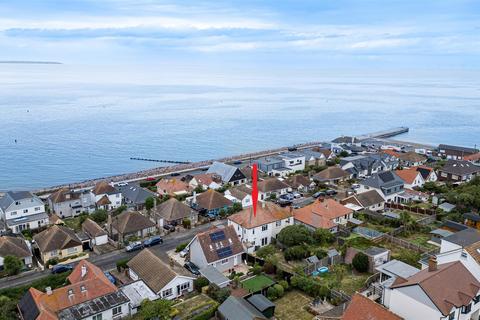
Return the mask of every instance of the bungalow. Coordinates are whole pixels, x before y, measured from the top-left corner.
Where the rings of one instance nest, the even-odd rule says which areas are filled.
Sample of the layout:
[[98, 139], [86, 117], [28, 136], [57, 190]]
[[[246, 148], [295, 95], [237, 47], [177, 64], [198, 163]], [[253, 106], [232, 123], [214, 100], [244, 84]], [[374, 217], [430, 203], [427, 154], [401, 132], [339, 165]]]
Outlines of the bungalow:
[[78, 191], [70, 190], [66, 188], [61, 188], [49, 196], [47, 201], [51, 210], [61, 218], [68, 217], [73, 217], [85, 212], [92, 213], [95, 209], [95, 201], [92, 195], [89, 191]]
[[92, 191], [95, 200], [94, 200], [98, 209], [112, 210], [117, 208], [122, 205], [122, 193], [114, 187], [105, 181], [102, 181], [97, 183]]
[[448, 159], [457, 160], [462, 160], [467, 156], [469, 156], [475, 154], [479, 152], [479, 150], [475, 148], [472, 148], [457, 146], [450, 145], [440, 144], [438, 150], [438, 156], [441, 157]]
[[110, 238], [115, 241], [122, 243], [126, 241], [131, 237], [143, 238], [156, 233], [156, 225], [151, 220], [140, 213], [135, 211], [128, 211], [120, 214], [112, 218], [111, 214], [108, 215], [107, 228]]
[[[305, 166], [325, 166], [326, 164], [327, 159], [324, 153], [317, 151], [312, 150], [314, 149], [306, 149], [296, 152], [305, 156]], [[328, 152], [329, 150], [331, 154], [331, 152], [329, 149]]]
[[237, 202], [242, 204], [242, 208], [244, 208], [252, 206], [253, 202], [252, 201], [252, 189], [246, 185], [242, 185], [229, 189], [225, 191], [225, 197], [233, 202]]
[[161, 196], [167, 195], [172, 197], [185, 195], [190, 193], [192, 189], [189, 184], [179, 179], [174, 179], [176, 178], [170, 179], [164, 178], [159, 180], [156, 185], [157, 189], [157, 193]]
[[425, 182], [434, 182], [438, 180], [438, 178], [436, 174], [434, 169], [430, 167], [424, 166], [413, 166], [415, 167], [411, 167], [410, 169], [418, 171], [422, 176]]
[[271, 202], [263, 202], [257, 209], [256, 215], [254, 217], [251, 209], [245, 209], [228, 217], [228, 225], [233, 227], [241, 242], [245, 244], [247, 248], [247, 252], [252, 252], [271, 243], [271, 239], [276, 237], [281, 230], [285, 227], [294, 224], [292, 211], [289, 209], [283, 208]]
[[288, 185], [289, 185], [291, 189], [300, 191], [301, 192], [307, 192], [311, 190], [315, 185], [315, 183], [313, 182], [308, 178], [303, 175], [298, 174], [293, 176], [292, 176], [285, 180], [284, 182]]
[[209, 265], [214, 266], [218, 271], [223, 272], [231, 271], [238, 265], [242, 264], [242, 256], [244, 252], [244, 248], [240, 241], [234, 228], [232, 225], [222, 228], [215, 227], [196, 235], [188, 245], [190, 253], [190, 261], [196, 265], [201, 269]]
[[215, 161], [209, 168], [207, 171], [208, 174], [215, 174], [220, 177], [221, 177], [221, 181], [225, 184], [238, 185], [246, 183], [247, 179], [240, 169], [234, 166], [219, 162]]
[[29, 268], [32, 266], [32, 253], [30, 243], [26, 240], [22, 238], [18, 237], [4, 236], [0, 236], [0, 269], [2, 269], [4, 264], [4, 260], [6, 256], [13, 256], [18, 258], [22, 261], [23, 265]]
[[352, 298], [340, 320], [402, 320], [404, 319], [395, 314], [376, 302], [358, 293], [355, 293]]
[[155, 198], [157, 195], [153, 192], [149, 190], [142, 188], [139, 184], [135, 183], [122, 183], [124, 184], [119, 184], [115, 187], [122, 193], [123, 202], [129, 209], [138, 210], [143, 210], [145, 206], [145, 203], [148, 198]]
[[198, 212], [193, 209], [187, 205], [174, 198], [172, 198], [157, 206], [152, 210], [151, 215], [156, 223], [157, 227], [161, 228], [165, 225], [170, 224], [178, 225], [176, 224], [182, 224], [183, 220], [186, 219], [190, 220], [192, 226], [196, 224], [198, 220]]
[[33, 239], [40, 253], [41, 259], [44, 263], [51, 259], [63, 259], [78, 255], [83, 252], [82, 243], [73, 230], [64, 226], [54, 225], [49, 228], [34, 236]]
[[375, 190], [369, 190], [369, 191], [353, 195], [346, 198], [340, 201], [340, 203], [348, 207], [348, 204], [353, 204], [351, 205], [357, 206], [364, 210], [379, 211], [384, 209], [385, 201], [381, 195]]
[[189, 181], [189, 185], [192, 190], [200, 186], [203, 190], [214, 189], [214, 190], [219, 189], [222, 185], [222, 178], [218, 175], [214, 173], [203, 173], [205, 174], [200, 174], [193, 176], [191, 180]]
[[208, 215], [218, 215], [221, 210], [228, 210], [233, 204], [233, 202], [226, 198], [220, 193], [212, 189], [211, 189], [193, 197], [192, 203], [192, 207], [197, 210], [202, 211]]
[[387, 171], [388, 172], [383, 172], [372, 175], [370, 178], [363, 180], [359, 182], [360, 187], [357, 189], [357, 193], [362, 193], [371, 190], [375, 190], [383, 197], [386, 202], [390, 202], [392, 201], [397, 202], [395, 198], [397, 194], [401, 193], [404, 188], [404, 181], [393, 172]]
[[276, 178], [269, 178], [259, 182], [258, 185], [259, 196], [259, 200], [264, 201], [272, 197], [275, 198], [287, 193], [290, 186], [284, 182]]
[[173, 300], [188, 293], [193, 291], [193, 283], [194, 279], [185, 269], [174, 262], [166, 263], [157, 255], [151, 250], [147, 248], [143, 250], [134, 257], [127, 263], [128, 268], [128, 276], [134, 281], [143, 280], [148, 286], [151, 289], [163, 299], [169, 300]]
[[350, 209], [332, 199], [319, 199], [313, 203], [302, 208], [297, 209], [293, 209], [295, 224], [301, 224], [310, 229], [315, 230], [319, 228], [323, 229], [327, 229], [333, 232], [338, 232], [338, 225], [346, 225], [348, 221], [353, 217], [353, 210]]
[[480, 304], [477, 303], [480, 299], [480, 283], [460, 261], [437, 265], [436, 261], [432, 259], [429, 264], [429, 267], [405, 279], [398, 279], [392, 284], [388, 304], [391, 311], [406, 319], [413, 320], [436, 319], [478, 319], [480, 311]]
[[383, 152], [398, 159], [399, 159], [400, 165], [404, 167], [408, 167], [417, 166], [423, 165], [426, 161], [428, 159], [424, 156], [417, 153], [413, 151], [403, 152], [398, 152], [391, 150], [384, 150]]
[[45, 206], [40, 198], [28, 191], [9, 191], [0, 198], [0, 218], [5, 224], [6, 228], [10, 230], [14, 233], [21, 233], [21, 231], [29, 229], [37, 229], [48, 224], [49, 222], [48, 216], [45, 210]]
[[345, 181], [351, 178], [352, 175], [348, 172], [338, 167], [329, 167], [314, 175], [313, 176], [313, 180], [322, 183], [337, 184], [340, 182]]
[[424, 178], [420, 172], [414, 169], [404, 169], [402, 170], [395, 170], [396, 175], [401, 179], [404, 181], [404, 188], [409, 189], [419, 188], [423, 186], [425, 182]]
[[448, 160], [446, 164], [442, 168], [438, 170], [439, 172], [438, 176], [440, 181], [446, 181], [454, 183], [460, 183], [467, 182], [471, 180], [478, 175], [480, 175], [480, 166], [475, 165], [470, 162], [462, 160]]
[[68, 285], [53, 290], [48, 286], [44, 293], [32, 287], [23, 295], [18, 304], [18, 310], [20, 314], [20, 318], [26, 320], [50, 320], [59, 319], [66, 320], [77, 319], [110, 320], [123, 318], [130, 315], [129, 304], [129, 300], [127, 296], [113, 284], [110, 281], [105, 275], [101, 269], [86, 260], [81, 260], [68, 277]]
[[88, 218], [83, 222], [82, 227], [82, 231], [89, 237], [90, 241], [90, 248], [94, 248], [94, 246], [98, 246], [103, 245], [108, 243], [108, 233], [103, 229], [95, 222]]

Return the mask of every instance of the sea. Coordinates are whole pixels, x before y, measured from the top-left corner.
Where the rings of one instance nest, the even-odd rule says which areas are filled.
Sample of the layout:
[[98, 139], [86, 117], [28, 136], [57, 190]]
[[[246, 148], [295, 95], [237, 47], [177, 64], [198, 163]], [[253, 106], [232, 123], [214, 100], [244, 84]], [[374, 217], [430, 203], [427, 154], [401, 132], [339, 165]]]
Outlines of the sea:
[[129, 160], [134, 157], [180, 161], [198, 161], [312, 141], [328, 141], [340, 135], [356, 135], [402, 126], [410, 127], [410, 133], [396, 137], [401, 140], [433, 144], [445, 143], [472, 147], [480, 145], [480, 74], [476, 72], [399, 70], [395, 71], [307, 70], [275, 70], [256, 72], [252, 69], [210, 70], [198, 67], [169, 70], [167, 65], [149, 66], [101, 66], [58, 64], [0, 64], [0, 190], [28, 190], [136, 171], [161, 165], [157, 163]]

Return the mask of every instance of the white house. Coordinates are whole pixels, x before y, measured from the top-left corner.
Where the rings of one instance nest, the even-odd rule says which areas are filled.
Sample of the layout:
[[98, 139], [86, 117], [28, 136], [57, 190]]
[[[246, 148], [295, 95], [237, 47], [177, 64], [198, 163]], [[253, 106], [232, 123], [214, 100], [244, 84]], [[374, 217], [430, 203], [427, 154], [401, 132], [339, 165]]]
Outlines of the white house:
[[66, 188], [62, 188], [51, 194], [48, 198], [48, 203], [51, 210], [61, 218], [77, 216], [84, 212], [92, 213], [95, 209], [95, 201], [94, 197], [91, 192], [84, 190], [74, 191], [76, 190], [70, 190]]
[[95, 202], [98, 209], [112, 210], [117, 208], [122, 205], [122, 193], [114, 187], [106, 182], [102, 181], [97, 183], [92, 191], [95, 198]]
[[216, 174], [212, 173], [203, 173], [205, 174], [200, 174], [193, 176], [193, 177], [189, 182], [189, 186], [193, 189], [194, 189], [200, 186], [205, 190], [210, 189], [215, 189], [213, 190], [219, 189], [222, 185], [222, 178]]
[[193, 283], [194, 277], [188, 274], [184, 268], [172, 262], [169, 264], [166, 263], [152, 251], [148, 248], [143, 250], [127, 263], [128, 268], [128, 274], [131, 279], [135, 281], [141, 279], [157, 294], [163, 299], [172, 300], [190, 292], [193, 291]]
[[480, 283], [460, 261], [443, 264], [439, 264], [433, 259], [429, 262], [429, 267], [405, 279], [398, 279], [392, 284], [389, 299], [386, 303], [391, 311], [408, 320], [443, 319], [454, 319], [465, 320], [478, 319], [480, 312]]
[[396, 196], [404, 190], [404, 181], [397, 175], [394, 172], [388, 171], [374, 174], [369, 178], [366, 179], [359, 182], [359, 188], [357, 189], [357, 193], [361, 193], [366, 192], [370, 190], [375, 190], [383, 197], [386, 202], [396, 202]]
[[242, 208], [246, 208], [251, 206], [253, 205], [251, 193], [252, 193], [252, 189], [246, 185], [241, 185], [236, 187], [226, 190], [224, 194], [225, 197], [233, 202], [237, 202], [242, 204]]
[[233, 227], [241, 242], [245, 244], [247, 248], [247, 252], [251, 253], [261, 247], [270, 244], [272, 238], [276, 238], [277, 234], [285, 227], [294, 224], [293, 212], [289, 209], [283, 208], [271, 202], [263, 202], [258, 206], [256, 215], [253, 217], [253, 210], [249, 209], [245, 209], [228, 217], [228, 225]]
[[41, 199], [27, 191], [18, 191], [20, 192], [8, 191], [0, 200], [0, 217], [5, 223], [7, 228], [11, 230], [14, 233], [19, 233], [23, 230], [30, 229], [35, 229], [47, 225], [49, 221], [48, 216], [45, 211], [45, 206]]
[[90, 241], [90, 248], [94, 248], [92, 247], [97, 246], [103, 245], [108, 243], [108, 233], [103, 229], [95, 222], [88, 218], [83, 222], [82, 227], [82, 231], [89, 237]]
[[201, 269], [209, 265], [211, 265], [221, 272], [226, 272], [234, 270], [234, 268], [242, 263], [242, 255], [244, 252], [244, 248], [232, 226], [228, 226], [224, 228], [212, 228], [205, 232], [197, 234], [188, 245], [190, 256], [190, 261], [196, 265]]
[[292, 172], [301, 171], [305, 169], [305, 159], [306, 159], [305, 155], [304, 155], [300, 153], [289, 152], [287, 153], [283, 153], [278, 156], [284, 161], [284, 167], [288, 169]]
[[405, 169], [401, 170], [396, 170], [395, 172], [398, 177], [404, 181], [404, 188], [407, 189], [411, 189], [418, 188], [422, 187], [425, 183], [425, 180], [420, 172], [414, 169]]

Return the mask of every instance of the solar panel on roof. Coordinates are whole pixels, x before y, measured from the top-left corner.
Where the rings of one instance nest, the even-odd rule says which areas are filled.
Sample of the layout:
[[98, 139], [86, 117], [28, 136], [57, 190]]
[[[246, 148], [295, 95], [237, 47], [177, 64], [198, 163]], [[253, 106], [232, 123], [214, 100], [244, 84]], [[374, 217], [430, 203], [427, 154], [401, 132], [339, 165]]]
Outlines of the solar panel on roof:
[[211, 240], [215, 242], [216, 241], [220, 241], [225, 239], [225, 235], [224, 231], [216, 231], [218, 232], [211, 233], [210, 236]]
[[231, 256], [233, 252], [231, 247], [229, 246], [227, 247], [226, 247], [216, 250], [217, 254], [219, 258], [220, 259], [222, 259]]
[[384, 182], [389, 182], [394, 180], [395, 179], [392, 173], [390, 172], [383, 172], [382, 174], [381, 172], [381, 177]]

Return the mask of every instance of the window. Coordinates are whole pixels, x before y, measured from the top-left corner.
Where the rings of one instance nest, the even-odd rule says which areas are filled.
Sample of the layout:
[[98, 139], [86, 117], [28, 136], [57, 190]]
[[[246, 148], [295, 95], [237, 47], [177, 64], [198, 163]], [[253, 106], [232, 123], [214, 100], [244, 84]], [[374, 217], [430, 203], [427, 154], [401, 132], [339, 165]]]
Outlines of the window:
[[11, 214], [13, 216], [17, 214], [17, 212], [16, 211], [12, 211]]
[[74, 248], [69, 248], [67, 249], [67, 253], [70, 254], [77, 252], [77, 247], [72, 247]]
[[85, 292], [86, 291], [86, 287], [83, 285], [81, 285], [80, 290], [81, 288], [81, 292]]
[[229, 260], [228, 258], [226, 259], [221, 260], [221, 264], [227, 264]]
[[24, 213], [28, 213], [28, 209], [24, 209], [23, 212]]
[[268, 244], [268, 238], [266, 237], [264, 238], [262, 238], [261, 241], [261, 245], [264, 246]]
[[41, 208], [39, 207], [35, 207], [35, 211], [40, 211]]
[[96, 314], [98, 315], [94, 315], [92, 318], [92, 320], [102, 320], [102, 314]]
[[477, 295], [473, 300], [475, 305], [476, 304], [479, 302], [480, 302], [480, 295]]
[[171, 288], [164, 290], [162, 293], [162, 297], [165, 297], [163, 298], [171, 296], [173, 293], [173, 292], [172, 288]]
[[264, 231], [268, 230], [268, 225], [262, 225], [262, 231]]
[[122, 310], [121, 306], [116, 306], [118, 307], [114, 307], [112, 310], [112, 315], [115, 317], [122, 314]]
[[[186, 290], [190, 287], [190, 282], [186, 282], [180, 285], [180, 289], [181, 291]], [[222, 260], [222, 265], [223, 263], [223, 261], [225, 260]], [[227, 260], [228, 263], [228, 259], [224, 259], [226, 260]]]
[[287, 224], [290, 224], [290, 219], [289, 217], [286, 221]]
[[280, 220], [276, 222], [276, 226], [278, 227], [281, 226], [281, 220]]
[[471, 304], [469, 304], [467, 305], [462, 307], [462, 311], [461, 309], [462, 314], [467, 314], [471, 312]]

